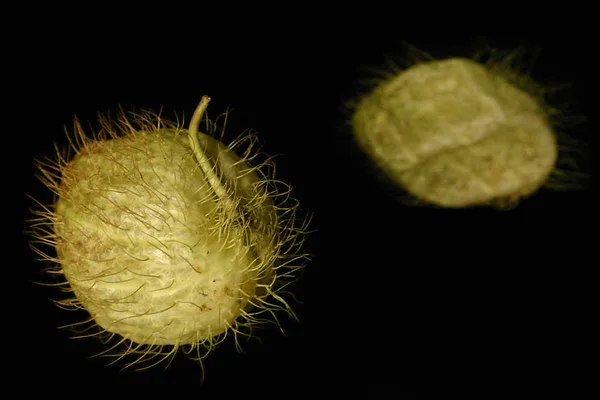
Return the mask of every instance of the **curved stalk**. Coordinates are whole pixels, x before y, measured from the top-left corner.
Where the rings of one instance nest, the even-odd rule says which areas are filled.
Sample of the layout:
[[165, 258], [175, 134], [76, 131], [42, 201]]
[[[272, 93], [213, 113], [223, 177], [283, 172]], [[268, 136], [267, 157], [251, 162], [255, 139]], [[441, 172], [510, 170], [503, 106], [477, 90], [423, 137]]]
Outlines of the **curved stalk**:
[[207, 96], [203, 96], [190, 121], [188, 132], [189, 142], [196, 158], [209, 183], [220, 200], [224, 201], [228, 206], [231, 205], [231, 200], [226, 189], [219, 179], [200, 143], [198, 133], [198, 128], [202, 117], [207, 108], [211, 98]]

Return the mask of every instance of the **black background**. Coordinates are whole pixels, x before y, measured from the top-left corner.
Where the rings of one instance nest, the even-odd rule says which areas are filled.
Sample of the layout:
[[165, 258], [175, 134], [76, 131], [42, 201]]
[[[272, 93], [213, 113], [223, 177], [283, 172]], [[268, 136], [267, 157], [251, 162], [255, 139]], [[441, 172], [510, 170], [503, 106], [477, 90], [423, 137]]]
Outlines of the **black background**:
[[[304, 247], [314, 255], [295, 291], [303, 303], [295, 305], [301, 324], [282, 318], [286, 336], [273, 326], [258, 332], [263, 344], [251, 341], [244, 345], [247, 354], [238, 354], [228, 340], [205, 360], [206, 381], [198, 393], [243, 393], [269, 390], [284, 396], [305, 390], [388, 390], [399, 396], [438, 383], [436, 376], [451, 376], [465, 381], [490, 379], [496, 385], [529, 382], [553, 376], [581, 352], [576, 337], [587, 329], [580, 309], [592, 299], [588, 287], [596, 240], [592, 229], [597, 222], [592, 212], [592, 189], [564, 193], [542, 190], [513, 211], [501, 212], [489, 209], [451, 210], [406, 207], [397, 202], [398, 192], [381, 179], [352, 144], [344, 104], [362, 89], [356, 82], [372, 76], [366, 69], [383, 65], [389, 56], [400, 60], [403, 40], [435, 56], [471, 55], [483, 42], [508, 51], [524, 43], [531, 49], [541, 48], [532, 76], [542, 82], [573, 81], [571, 109], [591, 116], [588, 97], [590, 47], [584, 36], [484, 37], [451, 35], [403, 36], [391, 27], [366, 30], [356, 23], [332, 28], [305, 21], [296, 25], [262, 23], [209, 29], [198, 23], [197, 29], [177, 31], [176, 27], [156, 21], [133, 22], [118, 27], [95, 23], [91, 12], [74, 27], [47, 26], [34, 42], [23, 44], [29, 59], [39, 62], [21, 81], [28, 95], [21, 103], [29, 116], [16, 138], [20, 141], [18, 191], [48, 202], [52, 198], [35, 179], [33, 159], [53, 154], [53, 143], [65, 144], [63, 125], [70, 126], [74, 115], [94, 124], [97, 112], [162, 108], [164, 115], [191, 114], [203, 94], [211, 96], [210, 117], [232, 108], [227, 129], [231, 134], [250, 127], [257, 131], [265, 152], [276, 155], [278, 178], [290, 183], [303, 208], [313, 213], [313, 233]], [[17, 264], [21, 284], [13, 300], [17, 332], [5, 332], [18, 337], [12, 371], [17, 376], [35, 376], [35, 385], [50, 393], [63, 391], [66, 380], [93, 388], [118, 384], [172, 384], [176, 387], [199, 386], [201, 368], [181, 355], [169, 367], [137, 372], [106, 366], [108, 360], [87, 358], [104, 348], [94, 340], [74, 340], [58, 327], [82, 317], [58, 309], [47, 299], [55, 296], [54, 289], [36, 286], [43, 264], [33, 261], [24, 232]], [[19, 229], [23, 232], [31, 203], [23, 194]], [[569, 132], [589, 139], [587, 124]]]

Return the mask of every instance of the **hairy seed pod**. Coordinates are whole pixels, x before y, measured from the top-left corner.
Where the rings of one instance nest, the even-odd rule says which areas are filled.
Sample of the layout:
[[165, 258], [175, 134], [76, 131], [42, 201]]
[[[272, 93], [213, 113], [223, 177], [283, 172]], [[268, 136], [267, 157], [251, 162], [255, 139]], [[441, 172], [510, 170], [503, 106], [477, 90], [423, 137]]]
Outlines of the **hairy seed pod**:
[[[91, 141], [78, 128], [74, 143], [75, 155], [71, 160], [61, 156], [55, 163], [41, 163], [42, 180], [58, 195], [55, 204], [37, 211], [38, 216], [45, 220], [37, 231], [38, 242], [52, 243], [57, 258], [40, 251], [44, 258], [56, 262], [74, 296], [58, 304], [87, 310], [101, 331], [118, 336], [118, 342], [126, 345], [125, 353], [134, 352], [165, 359], [185, 345], [201, 358], [228, 333], [241, 334], [265, 319], [260, 316], [281, 309], [295, 316], [280, 291], [295, 278], [306, 257], [299, 250], [306, 233], [308, 219], [297, 219], [298, 204], [285, 191], [279, 190], [273, 176], [269, 174], [270, 161], [252, 166], [258, 154], [254, 151], [255, 137], [249, 134], [229, 146], [207, 134], [198, 133], [199, 123], [210, 99], [204, 96], [193, 116], [188, 130], [158, 119], [152, 124], [146, 115], [132, 121], [122, 117], [120, 132], [114, 130], [108, 121], [103, 121], [103, 132]], [[234, 150], [245, 142], [247, 150], [240, 158]]]
[[[559, 156], [557, 138], [550, 120], [551, 110], [547, 109], [537, 96], [542, 92], [534, 83], [508, 69], [502, 70], [492, 65], [485, 66], [473, 60], [464, 58], [451, 58], [442, 60], [428, 60], [396, 72], [381, 82], [370, 92], [360, 98], [355, 107], [351, 122], [355, 139], [360, 147], [388, 177], [414, 197], [426, 203], [444, 207], [462, 207], [488, 204], [502, 208], [509, 208], [544, 185], [554, 170]], [[524, 82], [528, 83], [528, 90], [518, 85]]]

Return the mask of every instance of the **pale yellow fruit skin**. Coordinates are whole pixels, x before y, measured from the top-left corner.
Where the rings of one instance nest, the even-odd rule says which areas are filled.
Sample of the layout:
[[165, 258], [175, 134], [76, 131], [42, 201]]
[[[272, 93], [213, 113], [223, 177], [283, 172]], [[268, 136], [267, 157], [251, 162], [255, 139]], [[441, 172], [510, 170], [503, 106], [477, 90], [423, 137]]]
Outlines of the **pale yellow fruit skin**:
[[410, 68], [378, 86], [373, 92], [362, 98], [355, 111], [352, 121], [353, 131], [359, 145], [391, 179], [416, 197], [437, 205], [449, 207], [462, 207], [487, 203], [499, 199], [526, 196], [542, 186], [554, 168], [558, 152], [555, 136], [547, 120], [546, 114], [535, 99], [500, 76], [493, 74], [477, 63], [468, 59], [454, 58], [446, 60], [423, 63]]
[[[56, 247], [63, 271], [78, 300], [101, 328], [140, 344], [171, 345], [192, 344], [219, 335], [232, 325], [256, 294], [258, 284], [271, 282], [273, 272], [260, 261], [269, 260], [272, 239], [264, 228], [275, 223], [276, 216], [268, 203], [255, 207], [256, 229], [249, 233], [231, 219], [222, 218], [222, 204], [218, 201], [190, 149], [186, 130], [163, 129], [155, 132], [140, 132], [123, 138], [97, 142], [84, 148], [64, 171], [60, 199], [56, 205]], [[221, 169], [232, 178], [249, 168], [236, 155], [221, 143], [206, 135], [200, 134], [200, 143], [207, 147], [206, 152], [214, 161], [220, 157]], [[236, 180], [237, 200], [254, 197], [253, 184], [259, 180], [254, 172]], [[238, 162], [237, 166], [223, 169], [223, 161], [228, 165]], [[226, 220], [228, 227], [219, 225]]]

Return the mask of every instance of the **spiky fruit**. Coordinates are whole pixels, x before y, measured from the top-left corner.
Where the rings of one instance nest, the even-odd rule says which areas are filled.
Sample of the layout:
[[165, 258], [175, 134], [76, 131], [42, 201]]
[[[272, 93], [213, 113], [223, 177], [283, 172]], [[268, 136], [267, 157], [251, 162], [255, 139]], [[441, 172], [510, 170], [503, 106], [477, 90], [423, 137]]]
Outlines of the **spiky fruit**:
[[[38, 212], [50, 229], [46, 234], [38, 230], [37, 238], [55, 246], [56, 258], [40, 252], [58, 263], [58, 272], [64, 274], [75, 297], [59, 302], [64, 305], [85, 308], [102, 331], [118, 335], [128, 346], [126, 352], [168, 356], [184, 345], [197, 350], [200, 358], [226, 333], [243, 333], [243, 328], [261, 322], [261, 315], [282, 309], [294, 314], [279, 292], [303, 265], [304, 256], [298, 252], [305, 234], [306, 221], [296, 222], [297, 203], [278, 190], [268, 170], [268, 161], [255, 167], [248, 164], [258, 155], [253, 152], [254, 136], [245, 136], [229, 147], [211, 136], [197, 132], [199, 123], [210, 99], [204, 96], [187, 130], [160, 120], [153, 123], [145, 116], [134, 121], [122, 118], [120, 133], [104, 120], [104, 133], [90, 141], [78, 128], [75, 143], [76, 156], [69, 160], [60, 156], [55, 164], [41, 163], [43, 180], [59, 197], [53, 207]], [[242, 159], [234, 151], [245, 141], [248, 145]]]
[[520, 199], [530, 195], [545, 184], [556, 166], [558, 154], [557, 136], [550, 121], [551, 110], [546, 109], [534, 92], [538, 89], [532, 81], [527, 82], [533, 92], [517, 86], [516, 81], [526, 82], [525, 77], [509, 78], [517, 75], [512, 71], [486, 66], [467, 58], [452, 58], [418, 63], [389, 77], [358, 101], [351, 122], [356, 142], [384, 173], [395, 183], [402, 187], [415, 198], [430, 204], [445, 207], [462, 207], [488, 204], [502, 208], [514, 206]]

